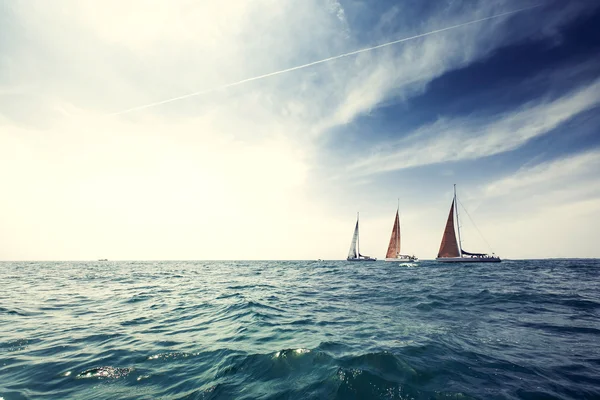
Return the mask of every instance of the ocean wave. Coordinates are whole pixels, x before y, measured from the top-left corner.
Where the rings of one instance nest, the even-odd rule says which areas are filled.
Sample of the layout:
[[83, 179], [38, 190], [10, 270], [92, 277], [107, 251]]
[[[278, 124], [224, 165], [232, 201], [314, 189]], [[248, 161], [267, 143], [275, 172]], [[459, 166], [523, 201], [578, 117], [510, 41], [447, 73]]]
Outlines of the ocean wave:
[[97, 367], [91, 368], [81, 372], [74, 377], [77, 379], [90, 379], [94, 378], [99, 379], [117, 379], [122, 378], [130, 374], [133, 370], [133, 368], [121, 368], [109, 366], [105, 366], [101, 367]]
[[347, 262], [110, 262], [104, 271], [94, 270], [96, 263], [2, 263], [7, 273], [1, 275], [0, 342], [0, 397], [82, 399], [104, 398], [227, 399], [521, 399], [536, 397], [569, 399], [600, 398], [600, 327], [598, 323], [600, 300], [597, 285], [600, 263], [596, 261], [511, 261], [498, 266], [446, 266], [425, 261], [417, 268], [403, 268], [385, 263], [348, 266]]

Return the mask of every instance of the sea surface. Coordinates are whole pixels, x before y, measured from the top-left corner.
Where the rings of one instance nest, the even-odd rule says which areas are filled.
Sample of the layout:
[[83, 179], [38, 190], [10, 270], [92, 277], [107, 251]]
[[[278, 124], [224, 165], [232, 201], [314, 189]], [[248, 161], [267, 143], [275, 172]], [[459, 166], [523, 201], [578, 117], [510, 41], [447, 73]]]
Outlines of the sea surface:
[[426, 260], [418, 264], [297, 261], [208, 262], [202, 261], [138, 262], [0, 262], [0, 399], [548, 399], [600, 399], [600, 260], [536, 260], [474, 265], [445, 265]]

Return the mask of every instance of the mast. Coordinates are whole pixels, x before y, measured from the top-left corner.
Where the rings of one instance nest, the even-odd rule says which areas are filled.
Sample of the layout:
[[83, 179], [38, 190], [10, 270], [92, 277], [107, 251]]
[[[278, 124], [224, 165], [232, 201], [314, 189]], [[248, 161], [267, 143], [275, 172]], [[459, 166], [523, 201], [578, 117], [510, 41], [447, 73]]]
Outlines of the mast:
[[359, 212], [357, 212], [357, 257], [360, 258], [359, 240]]
[[[400, 229], [399, 220], [398, 220], [396, 236], [396, 255], [399, 255], [400, 253]], [[399, 218], [399, 199], [398, 197], [397, 214], [397, 218]]]
[[458, 207], [456, 199], [456, 184], [454, 184], [454, 203], [456, 216], [457, 228], [458, 232], [459, 246], [458, 245], [459, 251], [459, 256], [462, 257], [462, 244], [460, 230], [460, 224], [459, 220]]

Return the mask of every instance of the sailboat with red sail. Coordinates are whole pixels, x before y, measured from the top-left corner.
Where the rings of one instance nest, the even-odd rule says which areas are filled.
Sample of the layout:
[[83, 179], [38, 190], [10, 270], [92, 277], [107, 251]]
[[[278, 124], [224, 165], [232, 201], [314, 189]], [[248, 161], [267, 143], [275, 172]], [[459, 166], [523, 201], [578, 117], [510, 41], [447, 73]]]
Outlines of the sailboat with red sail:
[[[501, 262], [500, 257], [483, 253], [474, 253], [468, 252], [462, 249], [460, 231], [460, 226], [458, 216], [458, 209], [456, 193], [456, 185], [454, 185], [454, 195], [440, 247], [436, 261], [445, 262], [463, 263], [468, 262]], [[455, 233], [455, 213], [456, 215], [456, 225], [458, 232], [458, 242]]]
[[401, 254], [401, 235], [400, 231], [399, 210], [399, 206], [398, 206], [392, 231], [386, 255], [385, 261], [392, 262], [392, 261], [401, 262], [417, 262], [418, 258], [413, 255], [405, 255]]

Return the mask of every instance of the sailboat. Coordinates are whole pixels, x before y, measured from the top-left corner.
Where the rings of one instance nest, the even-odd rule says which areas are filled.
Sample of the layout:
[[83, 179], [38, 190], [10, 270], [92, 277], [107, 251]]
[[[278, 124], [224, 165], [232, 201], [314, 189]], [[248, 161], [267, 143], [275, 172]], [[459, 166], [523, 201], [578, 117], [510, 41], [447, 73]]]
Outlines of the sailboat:
[[[440, 247], [436, 261], [445, 262], [459, 262], [463, 263], [468, 262], [501, 262], [500, 258], [494, 255], [490, 255], [483, 253], [474, 253], [468, 252], [462, 249], [461, 243], [460, 226], [458, 216], [458, 208], [456, 194], [456, 185], [454, 185], [454, 195]], [[456, 222], [458, 233], [458, 242], [456, 238], [454, 224], [454, 215], [456, 212]]]
[[372, 258], [372, 257], [360, 254], [359, 247], [359, 216], [357, 212], [357, 220], [349, 252], [348, 251], [347, 261], [376, 261], [376, 258]]
[[395, 216], [395, 220], [392, 231], [386, 255], [385, 261], [416, 262], [418, 261], [418, 258], [413, 255], [402, 255], [400, 251], [401, 247], [400, 223], [399, 221], [399, 205]]

